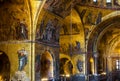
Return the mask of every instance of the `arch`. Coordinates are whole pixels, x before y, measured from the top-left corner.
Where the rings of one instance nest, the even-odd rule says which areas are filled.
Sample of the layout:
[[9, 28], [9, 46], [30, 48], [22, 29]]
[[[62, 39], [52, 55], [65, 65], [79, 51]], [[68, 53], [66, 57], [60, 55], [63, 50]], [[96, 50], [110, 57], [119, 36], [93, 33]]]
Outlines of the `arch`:
[[[108, 49], [110, 50], [108, 53], [111, 54], [112, 52], [120, 41], [120, 34], [115, 37], [110, 41], [110, 43], [108, 44], [109, 46], [107, 46], [108, 48], [107, 48], [107, 51]], [[106, 52], [107, 53], [107, 52]]]
[[70, 56], [65, 54], [60, 54], [60, 73], [61, 77], [63, 75], [69, 76], [73, 74], [73, 70], [74, 66], [73, 62]]
[[5, 52], [1, 51], [0, 52], [0, 76], [1, 76], [3, 80], [8, 81], [10, 80], [10, 62], [8, 57]]
[[87, 58], [88, 66], [87, 68], [89, 73], [90, 69], [89, 71], [89, 62], [90, 58], [94, 56], [95, 55], [96, 56], [97, 55], [98, 57], [98, 52], [97, 48], [99, 48], [97, 46], [99, 41], [101, 37], [102, 36], [104, 36], [101, 34], [105, 34], [104, 33], [107, 29], [113, 27], [110, 25], [115, 25], [115, 24], [120, 22], [120, 17], [118, 14], [117, 16], [109, 18], [110, 19], [107, 19], [99, 24], [100, 25], [97, 25], [91, 33], [88, 41], [87, 49], [87, 53], [88, 55], [87, 56], [88, 60]]
[[41, 55], [40, 64], [41, 62], [40, 71], [41, 79], [46, 79], [50, 80], [53, 79], [54, 75], [54, 67], [53, 63], [54, 65], [54, 60], [52, 55], [51, 54], [48, 50], [44, 50], [46, 51]]
[[105, 21], [109, 19], [119, 15], [120, 13], [120, 11], [115, 11], [111, 13], [106, 16], [105, 15], [102, 19], [102, 21]]
[[61, 58], [60, 61], [60, 69], [59, 67], [60, 73], [59, 71], [60, 75], [60, 76], [64, 76], [70, 74], [72, 74], [72, 69], [73, 65], [72, 65], [71, 61], [66, 58]]
[[73, 75], [73, 66], [72, 62], [68, 60], [68, 61], [65, 62], [64, 67], [64, 72], [66, 77], [71, 76], [69, 75]]
[[71, 57], [68, 55], [64, 54], [60, 54], [60, 59], [64, 58], [68, 58], [66, 59], [71, 60]]
[[88, 54], [90, 54], [97, 51], [97, 49], [94, 50], [94, 48], [98, 47], [96, 46], [97, 44], [98, 39], [97, 39], [101, 33], [101, 31], [102, 33], [104, 29], [115, 23], [119, 23], [120, 19], [120, 16], [117, 16], [115, 17], [110, 18], [105, 21], [102, 22], [96, 27], [95, 28], [92, 32], [90, 36], [88, 41], [87, 50]]
[[[113, 51], [117, 45], [119, 42], [120, 44], [120, 34], [118, 35], [111, 40], [107, 46], [106, 50], [104, 54], [105, 57], [109, 57], [107, 58], [106, 58], [108, 62], [107, 63], [107, 67], [108, 71], [112, 71], [113, 70], [113, 66], [111, 65], [114, 64], [110, 62], [112, 62], [112, 58], [115, 57], [115, 58], [118, 57], [119, 58], [117, 53], [113, 53]], [[108, 56], [108, 54], [109, 54], [109, 55]], [[114, 67], [115, 67], [115, 66], [114, 65]]]

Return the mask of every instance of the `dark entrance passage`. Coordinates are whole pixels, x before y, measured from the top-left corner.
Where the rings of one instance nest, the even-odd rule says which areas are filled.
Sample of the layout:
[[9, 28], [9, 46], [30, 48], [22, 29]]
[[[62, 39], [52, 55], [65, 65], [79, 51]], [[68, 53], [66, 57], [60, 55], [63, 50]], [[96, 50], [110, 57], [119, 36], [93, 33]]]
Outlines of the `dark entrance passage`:
[[9, 81], [10, 79], [10, 62], [8, 57], [4, 52], [0, 51], [0, 79], [4, 81]]

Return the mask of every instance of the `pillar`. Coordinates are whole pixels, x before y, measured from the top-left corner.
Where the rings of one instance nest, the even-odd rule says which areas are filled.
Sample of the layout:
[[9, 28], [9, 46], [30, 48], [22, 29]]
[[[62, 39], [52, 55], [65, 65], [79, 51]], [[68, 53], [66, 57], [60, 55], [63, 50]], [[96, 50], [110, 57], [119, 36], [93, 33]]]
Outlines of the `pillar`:
[[97, 2], [99, 7], [101, 4], [101, 0], [98, 0]]
[[98, 67], [97, 69], [98, 61], [98, 54], [96, 52], [94, 55], [94, 74], [97, 75], [98, 73]]
[[114, 0], [111, 0], [111, 5], [113, 9], [114, 6]]
[[106, 0], [103, 0], [103, 6], [106, 7]]

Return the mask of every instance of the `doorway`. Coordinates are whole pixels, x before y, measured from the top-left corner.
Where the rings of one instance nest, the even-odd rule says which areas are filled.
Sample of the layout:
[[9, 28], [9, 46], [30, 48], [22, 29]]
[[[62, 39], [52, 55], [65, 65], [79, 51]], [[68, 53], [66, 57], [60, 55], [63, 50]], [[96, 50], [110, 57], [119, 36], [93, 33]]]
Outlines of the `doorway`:
[[0, 78], [1, 80], [0, 81], [2, 80], [5, 81], [9, 81], [10, 79], [10, 62], [8, 57], [4, 52], [0, 51]]
[[40, 70], [41, 80], [53, 80], [54, 74], [54, 67], [53, 62], [54, 62], [53, 58], [51, 54], [48, 50], [44, 50], [46, 51], [41, 55], [40, 63], [41, 61], [41, 68], [40, 66], [41, 69]]

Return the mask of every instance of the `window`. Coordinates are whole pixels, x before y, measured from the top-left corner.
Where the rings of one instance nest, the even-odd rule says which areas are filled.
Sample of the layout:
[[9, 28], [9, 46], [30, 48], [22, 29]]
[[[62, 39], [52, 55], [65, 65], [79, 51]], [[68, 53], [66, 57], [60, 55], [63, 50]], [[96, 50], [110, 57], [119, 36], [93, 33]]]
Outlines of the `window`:
[[97, 0], [93, 0], [93, 2], [97, 2]]
[[112, 6], [112, 0], [106, 0], [106, 4], [108, 8], [111, 8]]
[[116, 60], [116, 70], [120, 70], [120, 60]]
[[98, 5], [98, 2], [97, 4], [98, 0], [93, 0], [93, 4], [96, 5]]
[[111, 3], [111, 0], [106, 0], [106, 3]]

